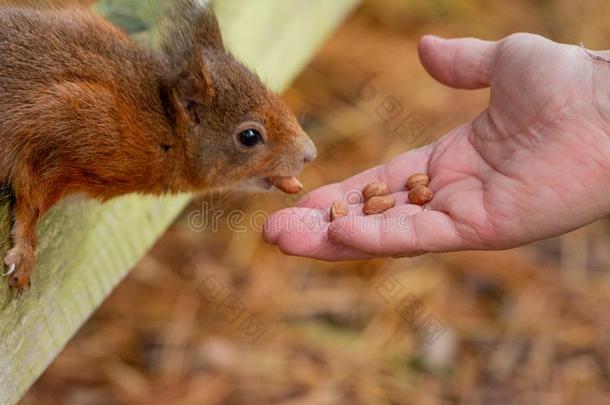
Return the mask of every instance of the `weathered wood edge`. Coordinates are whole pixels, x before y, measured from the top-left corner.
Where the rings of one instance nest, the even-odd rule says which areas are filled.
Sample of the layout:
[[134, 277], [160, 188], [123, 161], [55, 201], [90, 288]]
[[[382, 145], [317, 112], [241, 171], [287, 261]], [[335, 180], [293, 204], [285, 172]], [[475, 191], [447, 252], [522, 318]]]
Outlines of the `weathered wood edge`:
[[[15, 404], [54, 358], [78, 329], [176, 217], [190, 200], [189, 196], [156, 198], [129, 196], [102, 205], [93, 201], [66, 201], [49, 213], [39, 228], [40, 244], [37, 255], [37, 266], [32, 290], [19, 297], [7, 289], [5, 282], [0, 282], [0, 339], [2, 350], [0, 354], [0, 404]], [[256, 70], [276, 90], [281, 91], [299, 72], [322, 42], [359, 0], [263, 0], [254, 2], [246, 0], [217, 0], [214, 4], [223, 28], [225, 40], [232, 52]], [[0, 248], [6, 248], [8, 219], [5, 203], [0, 198]]]

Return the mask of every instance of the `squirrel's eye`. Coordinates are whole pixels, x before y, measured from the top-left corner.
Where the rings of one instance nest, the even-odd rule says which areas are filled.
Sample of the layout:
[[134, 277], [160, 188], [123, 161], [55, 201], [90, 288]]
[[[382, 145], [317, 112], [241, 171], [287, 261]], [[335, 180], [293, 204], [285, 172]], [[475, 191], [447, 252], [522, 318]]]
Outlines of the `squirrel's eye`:
[[258, 130], [254, 129], [247, 129], [239, 134], [239, 142], [243, 145], [247, 147], [253, 147], [261, 143], [262, 143], [262, 138], [261, 134]]

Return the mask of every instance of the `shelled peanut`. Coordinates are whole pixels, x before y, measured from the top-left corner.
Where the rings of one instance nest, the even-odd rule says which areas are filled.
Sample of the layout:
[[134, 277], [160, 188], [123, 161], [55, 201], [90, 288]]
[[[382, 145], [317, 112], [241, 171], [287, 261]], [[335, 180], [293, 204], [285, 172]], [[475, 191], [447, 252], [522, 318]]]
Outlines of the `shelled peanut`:
[[297, 178], [293, 176], [284, 177], [280, 176], [268, 179], [275, 187], [284, 192], [288, 194], [297, 194], [303, 190], [303, 186], [301, 182]]
[[[373, 215], [382, 213], [396, 206], [396, 200], [391, 194], [388, 185], [382, 182], [374, 182], [365, 186], [362, 191], [363, 203], [363, 213], [366, 215]], [[434, 196], [432, 191], [428, 186], [430, 182], [430, 178], [427, 174], [421, 173], [417, 173], [408, 178], [405, 186], [408, 191], [408, 202], [422, 206], [431, 201]], [[338, 218], [346, 216], [348, 212], [347, 204], [337, 200], [330, 208], [329, 216], [331, 222]]]
[[417, 186], [421, 185], [426, 187], [430, 184], [430, 179], [428, 175], [423, 173], [418, 173], [411, 176], [407, 179], [406, 186], [407, 190], [409, 190], [413, 189]]
[[336, 220], [338, 218], [344, 217], [348, 215], [348, 208], [346, 204], [344, 202], [340, 201], [335, 201], [331, 206], [329, 212], [330, 221], [332, 222]]
[[373, 197], [366, 201], [363, 207], [363, 213], [366, 215], [372, 215], [382, 213], [394, 207], [396, 203], [395, 198], [389, 195], [384, 196], [377, 196]]
[[408, 195], [410, 203], [422, 206], [429, 202], [433, 199], [433, 192], [429, 188], [425, 186], [420, 185], [413, 188]]
[[406, 187], [409, 191], [408, 198], [410, 203], [422, 206], [431, 201], [434, 196], [432, 190], [428, 186], [430, 182], [430, 177], [426, 174], [421, 173], [417, 173], [409, 177], [406, 183]]
[[362, 194], [363, 194], [363, 200], [365, 203], [371, 199], [371, 198], [381, 196], [385, 196], [390, 194], [389, 187], [385, 183], [377, 182], [373, 182], [364, 187]]
[[387, 184], [380, 182], [373, 182], [364, 187], [363, 192], [363, 202], [364, 200], [363, 213], [366, 215], [372, 215], [382, 213], [395, 206], [396, 201], [390, 194], [389, 188]]

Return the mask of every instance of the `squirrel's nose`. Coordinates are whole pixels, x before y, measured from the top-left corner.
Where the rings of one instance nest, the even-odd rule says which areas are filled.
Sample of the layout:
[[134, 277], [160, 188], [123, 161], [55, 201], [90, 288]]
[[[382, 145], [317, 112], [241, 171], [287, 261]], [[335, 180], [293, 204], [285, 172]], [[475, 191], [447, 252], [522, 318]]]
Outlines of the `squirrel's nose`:
[[315, 160], [317, 156], [317, 152], [316, 148], [314, 144], [309, 137], [305, 134], [303, 134], [302, 141], [303, 159], [305, 163], [309, 163]]

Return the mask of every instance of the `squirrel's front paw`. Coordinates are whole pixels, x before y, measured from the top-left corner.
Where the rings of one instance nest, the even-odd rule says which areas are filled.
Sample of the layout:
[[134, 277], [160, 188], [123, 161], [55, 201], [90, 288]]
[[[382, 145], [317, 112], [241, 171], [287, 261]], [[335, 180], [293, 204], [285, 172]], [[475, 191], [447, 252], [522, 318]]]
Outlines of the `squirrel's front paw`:
[[29, 255], [16, 248], [12, 248], [7, 254], [4, 259], [4, 263], [8, 267], [8, 271], [4, 275], [9, 277], [9, 286], [16, 289], [21, 292], [31, 288], [31, 282], [30, 277], [34, 263], [34, 259], [33, 255]]

